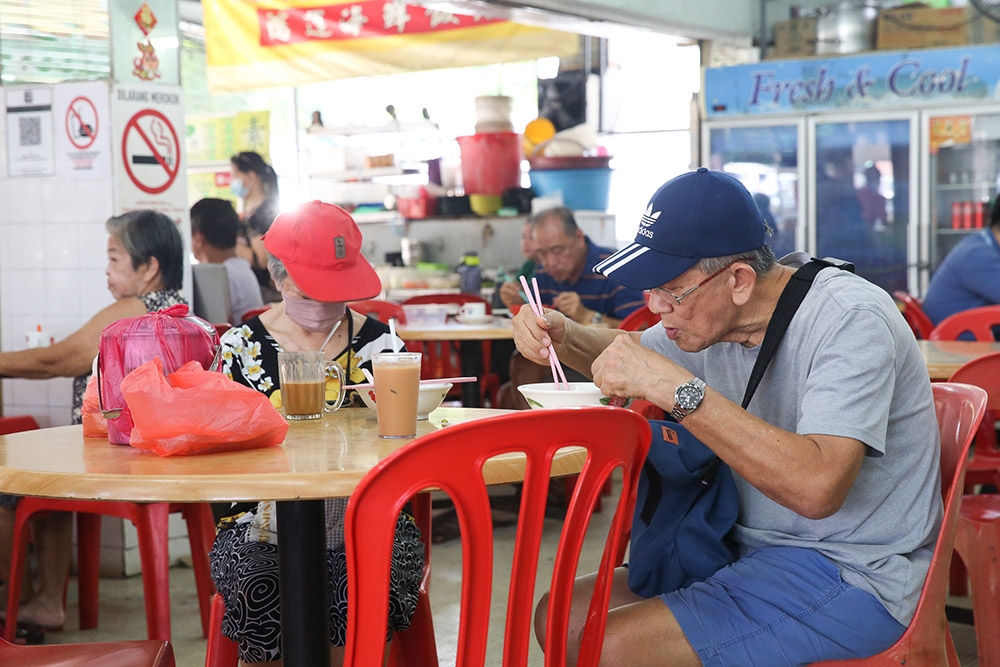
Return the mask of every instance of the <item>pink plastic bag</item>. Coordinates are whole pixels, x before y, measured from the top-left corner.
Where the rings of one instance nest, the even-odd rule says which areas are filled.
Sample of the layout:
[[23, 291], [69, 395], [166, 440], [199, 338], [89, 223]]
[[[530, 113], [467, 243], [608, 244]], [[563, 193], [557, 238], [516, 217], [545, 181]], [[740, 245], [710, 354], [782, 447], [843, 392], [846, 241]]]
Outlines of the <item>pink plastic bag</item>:
[[188, 307], [182, 304], [136, 317], [124, 318], [109, 325], [102, 331], [98, 359], [98, 387], [101, 410], [120, 410], [117, 416], [108, 416], [108, 438], [111, 443], [128, 445], [133, 423], [129, 408], [123, 399], [120, 390], [122, 379], [131, 371], [158, 356], [166, 373], [173, 372], [189, 361], [198, 361], [206, 370], [210, 367], [218, 345], [218, 334], [212, 325], [199, 318], [188, 314]]
[[128, 374], [121, 383], [121, 391], [130, 410], [134, 426], [129, 437], [133, 447], [149, 450], [163, 456], [216, 452], [255, 448], [280, 444], [288, 431], [288, 423], [263, 394], [236, 382], [221, 373], [206, 371], [196, 362], [185, 363], [178, 371], [165, 376], [159, 358], [155, 358]]

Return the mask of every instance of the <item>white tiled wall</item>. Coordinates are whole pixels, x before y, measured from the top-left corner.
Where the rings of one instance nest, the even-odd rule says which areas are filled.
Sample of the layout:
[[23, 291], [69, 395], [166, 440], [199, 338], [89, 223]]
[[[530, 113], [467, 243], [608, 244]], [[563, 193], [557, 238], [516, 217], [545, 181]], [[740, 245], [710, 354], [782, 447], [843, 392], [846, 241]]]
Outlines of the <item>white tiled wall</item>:
[[[53, 177], [9, 177], [0, 181], [0, 292], [0, 349], [7, 351], [25, 347], [25, 333], [40, 326], [58, 341], [79, 328], [91, 315], [112, 302], [104, 275], [107, 236], [104, 225], [113, 212], [113, 182], [111, 178], [63, 181]], [[32, 414], [42, 427], [70, 424], [71, 378], [58, 378], [50, 380], [3, 380], [3, 414]]]
[[[25, 334], [40, 325], [58, 341], [80, 328], [92, 315], [113, 302], [105, 279], [107, 233], [104, 225], [114, 212], [114, 181], [112, 175], [97, 179], [60, 179], [56, 177], [9, 177], [5, 133], [0, 131], [0, 350], [7, 351], [25, 348]], [[43, 428], [71, 423], [72, 378], [57, 378], [49, 380], [6, 379], [1, 382], [3, 415], [31, 414]], [[102, 573], [107, 576], [129, 576], [139, 572], [137, 542], [132, 524], [105, 516], [101, 551]], [[169, 527], [171, 560], [189, 553], [184, 522], [172, 515]], [[6, 127], [6, 116], [0, 109], [0, 127]]]

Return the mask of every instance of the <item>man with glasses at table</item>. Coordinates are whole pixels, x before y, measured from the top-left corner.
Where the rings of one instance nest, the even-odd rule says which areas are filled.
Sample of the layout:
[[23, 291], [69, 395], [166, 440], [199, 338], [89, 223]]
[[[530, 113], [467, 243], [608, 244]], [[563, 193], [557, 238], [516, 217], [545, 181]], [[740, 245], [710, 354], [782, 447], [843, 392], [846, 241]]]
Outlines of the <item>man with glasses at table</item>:
[[[593, 271], [596, 265], [613, 254], [614, 250], [598, 246], [591, 241], [578, 226], [571, 210], [561, 206], [534, 213], [529, 222], [539, 265], [535, 272], [542, 304], [559, 311], [574, 322], [587, 326], [615, 328], [627, 316], [644, 305], [645, 300], [642, 291], [626, 287]], [[528, 409], [528, 403], [515, 388], [520, 385], [547, 381], [550, 377], [548, 369], [525, 360], [516, 351], [511, 355], [509, 369], [510, 383], [505, 383], [499, 393], [499, 407], [510, 409]], [[568, 369], [567, 380], [576, 381], [589, 379]]]
[[535, 272], [543, 305], [554, 308], [579, 324], [615, 327], [626, 317], [645, 303], [642, 291], [625, 286], [592, 271], [597, 264], [613, 254], [614, 250], [597, 246], [580, 229], [570, 209], [561, 206], [544, 210], [532, 216], [530, 222], [539, 266]]
[[[644, 598], [629, 590], [627, 567], [615, 573], [601, 664], [772, 667], [870, 656], [892, 646], [911, 620], [927, 572], [941, 519], [938, 429], [928, 375], [909, 329], [887, 292], [849, 272], [828, 268], [817, 273], [746, 411], [739, 404], [779, 297], [804, 256], [792, 254], [778, 262], [767, 244], [767, 228], [749, 192], [732, 176], [703, 168], [668, 181], [651, 198], [633, 243], [598, 265], [597, 270], [617, 282], [650, 292], [649, 306], [663, 324], [639, 334], [580, 326], [552, 310], [540, 319], [523, 310], [515, 320], [515, 343], [525, 357], [544, 365], [549, 343], [563, 363], [590, 373], [606, 395], [647, 399], [669, 412], [731, 468], [739, 493], [740, 512], [730, 533], [738, 548], [737, 559], [705, 580]], [[574, 600], [588, 601], [594, 575], [578, 578]], [[569, 637], [578, 637], [586, 607], [574, 609]]]

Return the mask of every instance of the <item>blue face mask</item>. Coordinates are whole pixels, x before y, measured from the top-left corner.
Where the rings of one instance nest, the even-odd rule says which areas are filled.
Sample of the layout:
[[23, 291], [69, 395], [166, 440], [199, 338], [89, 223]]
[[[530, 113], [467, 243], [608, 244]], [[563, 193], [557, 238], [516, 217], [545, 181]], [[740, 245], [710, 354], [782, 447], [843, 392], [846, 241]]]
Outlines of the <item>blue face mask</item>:
[[248, 192], [246, 187], [241, 179], [237, 178], [232, 178], [230, 185], [231, 192], [237, 197], [241, 199], [245, 197]]

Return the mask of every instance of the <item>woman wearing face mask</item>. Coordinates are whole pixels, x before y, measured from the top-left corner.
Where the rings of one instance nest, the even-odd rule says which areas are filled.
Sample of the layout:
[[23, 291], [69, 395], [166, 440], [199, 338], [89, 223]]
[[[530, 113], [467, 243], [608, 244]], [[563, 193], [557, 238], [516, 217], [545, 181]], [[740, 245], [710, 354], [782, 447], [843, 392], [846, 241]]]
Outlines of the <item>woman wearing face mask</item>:
[[[258, 317], [228, 331], [221, 338], [223, 369], [232, 379], [268, 395], [276, 408], [282, 405], [277, 359], [278, 350], [324, 350], [327, 358], [337, 360], [346, 371], [350, 383], [366, 382], [361, 367], [370, 370], [373, 354], [392, 350], [394, 342], [402, 348], [402, 341], [393, 338], [385, 324], [350, 311], [345, 302], [373, 298], [382, 290], [379, 278], [361, 252], [361, 231], [347, 212], [335, 205], [314, 201], [279, 215], [262, 241], [270, 256], [268, 267], [284, 299]], [[278, 612], [277, 534], [271, 520], [275, 513], [273, 503], [234, 505], [223, 520], [210, 556], [213, 579], [226, 604], [223, 633], [237, 642], [243, 665], [280, 661], [280, 622]], [[407, 628], [415, 608], [423, 564], [423, 552], [417, 528], [409, 516], [401, 515], [396, 525], [389, 632]], [[347, 499], [326, 500], [331, 652], [332, 665], [342, 664], [346, 629], [346, 573], [342, 519]], [[328, 387], [328, 397], [336, 399], [336, 387]]]
[[237, 254], [249, 262], [261, 286], [262, 295], [266, 304], [277, 301], [280, 297], [267, 269], [267, 254], [260, 238], [266, 233], [279, 210], [279, 195], [277, 175], [273, 168], [256, 152], [246, 151], [232, 156], [230, 190], [241, 202], [243, 229], [237, 248]]

